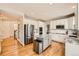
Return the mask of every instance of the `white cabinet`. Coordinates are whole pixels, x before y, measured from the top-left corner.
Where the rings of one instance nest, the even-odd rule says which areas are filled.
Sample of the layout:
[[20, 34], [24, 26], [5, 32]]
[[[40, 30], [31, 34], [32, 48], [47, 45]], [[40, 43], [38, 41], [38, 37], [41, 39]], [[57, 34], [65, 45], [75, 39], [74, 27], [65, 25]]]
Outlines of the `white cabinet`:
[[52, 34], [52, 40], [64, 43], [65, 41], [66, 35], [58, 34]]
[[77, 45], [78, 44], [74, 44], [67, 42], [65, 44], [65, 55], [68, 56], [79, 56], [79, 44]]
[[79, 38], [68, 37], [67, 39], [66, 37], [65, 46], [65, 55], [68, 56], [79, 56]]
[[51, 43], [51, 39], [49, 38], [49, 34], [48, 36], [47, 34], [43, 40], [43, 50], [45, 50]]
[[52, 30], [51, 37], [52, 40], [64, 43], [65, 42], [66, 34], [66, 30]]
[[48, 39], [44, 39], [43, 42], [43, 50], [44, 50], [48, 47], [49, 43], [48, 45]]

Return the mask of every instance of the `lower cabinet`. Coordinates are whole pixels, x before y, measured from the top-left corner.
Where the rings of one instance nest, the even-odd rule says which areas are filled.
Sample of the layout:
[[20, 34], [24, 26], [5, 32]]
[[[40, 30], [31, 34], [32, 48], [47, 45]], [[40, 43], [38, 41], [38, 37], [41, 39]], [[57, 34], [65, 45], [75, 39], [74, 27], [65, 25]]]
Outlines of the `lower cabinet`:
[[50, 44], [49, 43], [49, 39], [47, 38], [43, 39], [45, 38], [39, 38], [33, 41], [33, 48], [36, 53], [42, 53]]
[[77, 44], [66, 42], [65, 45], [65, 56], [79, 56], [79, 51], [78, 53], [79, 49], [79, 44]]
[[65, 43], [65, 41], [66, 35], [60, 34], [52, 34], [52, 40], [60, 42]]
[[45, 50], [49, 45], [48, 41], [49, 43], [48, 39], [44, 39], [43, 42], [43, 50]]

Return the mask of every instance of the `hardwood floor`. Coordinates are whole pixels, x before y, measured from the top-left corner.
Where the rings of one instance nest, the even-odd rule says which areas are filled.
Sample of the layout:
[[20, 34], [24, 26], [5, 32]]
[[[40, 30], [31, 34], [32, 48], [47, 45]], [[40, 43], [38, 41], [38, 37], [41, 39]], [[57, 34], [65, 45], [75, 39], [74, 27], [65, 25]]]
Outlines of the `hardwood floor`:
[[13, 39], [14, 38], [6, 38], [8, 39], [4, 39], [2, 43], [2, 51], [1, 56], [64, 56], [64, 52], [66, 50], [64, 48], [64, 44], [63, 43], [53, 42], [52, 43], [50, 47], [46, 49], [43, 53], [39, 54], [36, 54], [33, 50], [33, 43], [27, 45], [23, 47], [22, 47], [18, 41]]
[[14, 38], [6, 38], [8, 39], [4, 39], [1, 45], [2, 47], [2, 54], [0, 55], [7, 56], [12, 55], [10, 56], [18, 55], [18, 50], [20, 46], [20, 44], [18, 47], [18, 41], [13, 39]]

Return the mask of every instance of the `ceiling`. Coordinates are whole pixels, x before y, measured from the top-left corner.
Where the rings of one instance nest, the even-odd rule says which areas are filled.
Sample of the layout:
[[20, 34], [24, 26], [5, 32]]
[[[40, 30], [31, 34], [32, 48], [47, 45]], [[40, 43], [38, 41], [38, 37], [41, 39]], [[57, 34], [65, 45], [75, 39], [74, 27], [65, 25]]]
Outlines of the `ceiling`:
[[71, 7], [76, 6], [76, 4], [74, 3], [51, 3], [53, 4], [45, 3], [0, 3], [0, 8], [5, 7], [3, 8], [7, 8], [18, 11], [23, 13], [29, 17], [32, 17], [36, 19], [47, 20], [51, 19], [65, 15], [75, 12], [75, 9]]
[[6, 20], [7, 21], [11, 21], [20, 20], [21, 17], [14, 15], [10, 13], [4, 12], [6, 11], [1, 11], [0, 14], [0, 20], [5, 21]]

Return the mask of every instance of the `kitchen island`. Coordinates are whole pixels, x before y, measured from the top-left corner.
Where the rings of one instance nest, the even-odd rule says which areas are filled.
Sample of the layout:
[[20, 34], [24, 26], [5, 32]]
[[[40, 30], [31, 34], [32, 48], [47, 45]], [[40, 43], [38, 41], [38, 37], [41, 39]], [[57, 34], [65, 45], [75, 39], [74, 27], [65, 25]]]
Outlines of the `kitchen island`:
[[49, 41], [49, 38], [45, 37], [47, 38], [37, 38], [37, 39], [33, 41], [33, 49], [36, 53], [40, 54], [41, 53], [45, 50], [47, 50], [45, 49], [51, 45], [50, 39]]

